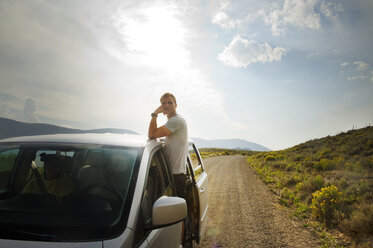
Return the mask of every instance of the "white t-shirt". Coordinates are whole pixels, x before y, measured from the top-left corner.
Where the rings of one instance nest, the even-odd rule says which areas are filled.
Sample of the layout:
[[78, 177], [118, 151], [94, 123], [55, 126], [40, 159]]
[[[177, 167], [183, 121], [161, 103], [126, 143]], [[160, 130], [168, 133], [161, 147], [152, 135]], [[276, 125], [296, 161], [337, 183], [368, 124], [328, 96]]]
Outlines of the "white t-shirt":
[[187, 125], [185, 119], [178, 114], [168, 119], [167, 123], [165, 124], [166, 128], [170, 130], [171, 134], [166, 137], [165, 144], [165, 152], [168, 157], [171, 164], [172, 172], [174, 174], [186, 174], [186, 160], [188, 152], [188, 136]]

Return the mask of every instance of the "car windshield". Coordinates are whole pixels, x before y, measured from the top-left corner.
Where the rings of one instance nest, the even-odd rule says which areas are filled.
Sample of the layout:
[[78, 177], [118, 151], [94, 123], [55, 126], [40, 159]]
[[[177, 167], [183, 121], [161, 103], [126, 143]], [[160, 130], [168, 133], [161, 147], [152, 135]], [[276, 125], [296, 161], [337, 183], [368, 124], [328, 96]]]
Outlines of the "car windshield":
[[98, 145], [74, 144], [11, 144], [0, 144], [0, 238], [14, 239], [66, 241], [85, 240], [101, 240], [106, 237], [112, 237], [119, 234], [126, 224], [137, 175], [141, 150], [140, 148], [113, 147]]

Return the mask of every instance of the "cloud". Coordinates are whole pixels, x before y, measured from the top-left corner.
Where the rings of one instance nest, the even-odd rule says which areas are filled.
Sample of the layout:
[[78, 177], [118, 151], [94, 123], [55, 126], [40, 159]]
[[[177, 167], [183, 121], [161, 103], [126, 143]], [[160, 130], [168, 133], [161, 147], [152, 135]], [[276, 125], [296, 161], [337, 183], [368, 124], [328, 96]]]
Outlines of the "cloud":
[[359, 75], [355, 76], [347, 77], [347, 80], [351, 81], [358, 80], [363, 80], [367, 78], [367, 76], [362, 75]]
[[39, 122], [39, 118], [37, 112], [35, 101], [29, 98], [27, 100], [26, 98], [25, 104], [23, 110], [23, 118], [25, 122]]
[[258, 43], [257, 41], [245, 39], [238, 35], [231, 42], [228, 47], [225, 47], [224, 51], [218, 55], [218, 59], [225, 64], [230, 66], [237, 67], [246, 67], [251, 64], [260, 62], [265, 63], [276, 61], [281, 61], [282, 57], [287, 53], [287, 49], [282, 47], [278, 47], [272, 48], [269, 44], [265, 43]]
[[213, 17], [212, 22], [214, 24], [216, 24], [225, 29], [232, 29], [236, 27], [243, 22], [241, 21], [243, 20], [235, 20], [229, 17], [225, 12], [221, 11], [220, 11]]
[[272, 35], [278, 36], [284, 33], [287, 25], [291, 25], [302, 28], [319, 29], [321, 28], [320, 19], [320, 14], [315, 12], [315, 6], [318, 1], [316, 0], [285, 0], [284, 4], [282, 9], [276, 9], [267, 14], [265, 10], [260, 10], [259, 12], [263, 19], [266, 24], [271, 26]]
[[[354, 75], [348, 76], [345, 78], [349, 81], [361, 80], [368, 79], [369, 77], [369, 72], [365, 71], [369, 68], [369, 64], [365, 62], [361, 61], [356, 61], [351, 63], [356, 67], [353, 69], [352, 67], [349, 71], [348, 74], [356, 74]], [[349, 62], [345, 62], [339, 65], [342, 67], [345, 67], [349, 65], [350, 64]], [[341, 72], [344, 73], [344, 71]]]
[[321, 54], [318, 52], [310, 52], [312, 53], [308, 53], [306, 57], [309, 58], [319, 57]]
[[320, 10], [326, 18], [332, 21], [336, 21], [339, 19], [338, 14], [344, 11], [343, 10], [341, 3], [327, 2], [322, 1], [320, 5]]
[[362, 61], [356, 61], [352, 63], [355, 65], [356, 65], [356, 70], [358, 71], [362, 71], [367, 69], [369, 65], [369, 64], [366, 63]]
[[284, 7], [281, 13], [283, 17], [284, 24], [291, 24], [300, 27], [305, 27], [313, 29], [318, 29], [321, 27], [320, 22], [320, 15], [314, 12], [314, 9], [317, 2], [316, 0], [285, 0]]
[[10, 119], [22, 121], [22, 112], [20, 110], [13, 108], [8, 104], [4, 104], [0, 105], [0, 117], [8, 118]]
[[[324, 0], [285, 0], [281, 6], [277, 2], [265, 1], [253, 1], [249, 6], [246, 1], [239, 2], [233, 1], [231, 2], [225, 1], [221, 3], [217, 10], [216, 14], [212, 16], [212, 23], [217, 25], [225, 29], [232, 29], [240, 27], [252, 22], [257, 19], [261, 19], [266, 25], [270, 27], [273, 36], [279, 36], [285, 34], [288, 28], [292, 26], [302, 29], [310, 29], [317, 30], [321, 28], [322, 17], [324, 17], [328, 20], [335, 22], [339, 19], [339, 14], [344, 11], [341, 4]], [[242, 15], [245, 11], [246, 15]]]

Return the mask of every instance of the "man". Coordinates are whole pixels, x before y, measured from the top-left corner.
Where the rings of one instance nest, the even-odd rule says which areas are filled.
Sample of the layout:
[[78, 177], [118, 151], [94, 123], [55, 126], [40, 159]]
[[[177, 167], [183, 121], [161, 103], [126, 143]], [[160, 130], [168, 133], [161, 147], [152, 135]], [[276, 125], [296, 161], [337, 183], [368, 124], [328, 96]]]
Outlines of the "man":
[[[177, 196], [184, 197], [185, 187], [187, 177], [186, 174], [186, 160], [188, 152], [188, 134], [186, 122], [176, 111], [177, 104], [175, 96], [170, 93], [165, 93], [160, 99], [161, 104], [151, 115], [151, 121], [149, 126], [148, 135], [150, 139], [162, 137], [166, 137], [165, 146], [165, 151], [171, 164], [171, 167], [174, 178]], [[165, 125], [158, 127], [157, 124], [157, 118], [160, 113], [167, 115], [168, 120]]]

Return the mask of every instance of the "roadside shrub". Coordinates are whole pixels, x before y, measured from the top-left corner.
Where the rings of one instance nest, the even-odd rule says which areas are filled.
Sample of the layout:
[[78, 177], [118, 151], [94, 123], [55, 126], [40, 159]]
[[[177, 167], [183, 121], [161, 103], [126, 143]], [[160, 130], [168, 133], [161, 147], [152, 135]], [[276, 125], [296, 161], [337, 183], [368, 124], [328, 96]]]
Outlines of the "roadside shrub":
[[323, 171], [327, 171], [335, 169], [335, 164], [333, 163], [334, 162], [328, 159], [322, 159], [321, 158], [320, 163], [322, 167]]
[[298, 162], [303, 160], [303, 156], [301, 155], [297, 155], [293, 158], [293, 162], [294, 161]]
[[287, 164], [283, 162], [275, 162], [277, 163], [273, 163], [271, 164], [272, 168], [277, 169], [281, 169], [282, 171], [285, 167], [286, 169]]
[[311, 158], [310, 157], [306, 157], [302, 162], [302, 164], [306, 167], [310, 168], [313, 167], [313, 162]]
[[294, 163], [287, 163], [286, 166], [285, 170], [287, 171], [291, 171], [295, 170], [296, 164]]
[[360, 163], [363, 168], [366, 169], [373, 169], [373, 156], [366, 158], [361, 160], [361, 163]]
[[318, 171], [322, 171], [322, 164], [319, 162], [314, 162], [313, 164], [313, 168], [317, 170]]
[[264, 152], [260, 153], [258, 153], [255, 157], [256, 159], [260, 159], [264, 157], [266, 153]]
[[339, 156], [335, 156], [337, 157], [334, 157], [332, 161], [334, 165], [334, 169], [338, 168], [341, 169], [343, 168], [344, 164], [344, 158]]
[[289, 204], [293, 204], [295, 202], [299, 200], [299, 198], [296, 200], [297, 197], [291, 189], [284, 187], [286, 188], [283, 188], [280, 195], [281, 197], [281, 203], [284, 205], [288, 206]]
[[363, 146], [359, 145], [357, 146], [351, 146], [349, 150], [346, 152], [350, 155], [357, 155], [361, 153], [364, 149]]
[[343, 179], [339, 180], [338, 184], [339, 188], [344, 189], [346, 189], [348, 186], [349, 185], [346, 179], [345, 178], [341, 178]]
[[284, 160], [285, 159], [285, 155], [281, 154], [279, 154], [276, 156], [276, 160]]
[[367, 146], [365, 147], [372, 148], [373, 148], [373, 139], [368, 139], [370, 140], [367, 140], [365, 145]]
[[298, 183], [296, 187], [297, 189], [297, 191], [302, 198], [308, 198], [306, 197], [311, 196], [312, 193], [322, 188], [324, 184], [324, 182], [323, 178], [319, 175], [316, 176], [307, 180], [303, 182]]
[[315, 169], [319, 171], [327, 171], [335, 169], [335, 164], [332, 160], [326, 159], [322, 159], [318, 162], [315, 162], [313, 166], [314, 168]]
[[197, 157], [195, 153], [194, 153], [190, 154], [190, 155], [193, 160], [197, 159]]
[[301, 172], [302, 170], [302, 165], [301, 164], [297, 164], [295, 167], [295, 168], [297, 172]]
[[320, 153], [320, 158], [324, 158], [329, 159], [331, 156], [331, 149], [329, 148], [323, 148]]
[[281, 185], [288, 187], [291, 187], [297, 185], [297, 183], [301, 181], [301, 179], [298, 175], [294, 174], [289, 175], [285, 176], [280, 179], [281, 183]]
[[358, 206], [349, 219], [345, 219], [341, 224], [342, 229], [347, 233], [353, 236], [364, 236], [373, 235], [373, 206], [371, 203], [370, 205], [366, 204], [360, 204], [362, 205], [358, 205]]
[[336, 215], [340, 215], [340, 209], [342, 205], [341, 200], [341, 193], [336, 186], [332, 185], [323, 188], [320, 190], [312, 194], [313, 197], [311, 206], [312, 216], [316, 219], [322, 221], [327, 225], [332, 224]]
[[264, 161], [274, 161], [277, 159], [272, 155], [267, 155], [264, 159]]
[[301, 202], [299, 202], [295, 204], [295, 208], [296, 207], [294, 215], [301, 218], [305, 218], [309, 215], [310, 209], [308, 206], [308, 205], [300, 203]]
[[361, 163], [356, 163], [356, 162], [354, 163], [346, 163], [347, 170], [351, 171], [352, 172], [360, 174], [364, 172], [364, 168], [359, 164]]
[[[200, 152], [200, 154], [203, 159], [206, 158], [213, 156], [213, 153], [209, 152]], [[197, 158], [195, 153], [191, 154], [192, 159], [196, 159]]]

